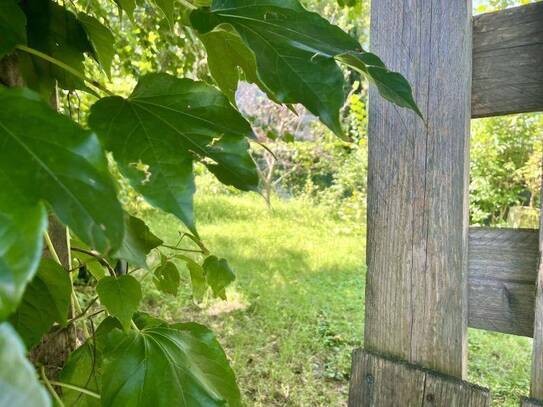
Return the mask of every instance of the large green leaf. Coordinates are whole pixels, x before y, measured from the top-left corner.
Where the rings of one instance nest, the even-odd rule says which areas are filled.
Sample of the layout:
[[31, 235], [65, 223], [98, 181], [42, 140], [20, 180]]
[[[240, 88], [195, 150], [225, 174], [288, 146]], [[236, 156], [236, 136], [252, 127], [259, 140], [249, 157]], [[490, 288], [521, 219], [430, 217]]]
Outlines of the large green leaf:
[[7, 323], [1, 323], [0, 329], [0, 406], [19, 406], [48, 407], [52, 405], [48, 394], [38, 381], [33, 367], [29, 361], [24, 357], [26, 352], [23, 344], [12, 327]]
[[110, 76], [111, 66], [115, 52], [114, 46], [115, 42], [115, 38], [109, 29], [105, 26], [96, 18], [83, 13], [78, 13], [78, 19], [84, 28], [90, 42], [93, 48], [95, 57], [107, 74]]
[[[101, 356], [90, 339], [71, 354], [65, 366], [61, 372], [59, 379], [64, 383], [70, 384], [99, 394], [101, 386], [99, 370], [101, 366]], [[101, 405], [100, 400], [96, 398], [68, 388], [63, 388], [62, 398], [66, 406], [91, 407], [97, 407]]]
[[180, 283], [180, 275], [178, 270], [174, 263], [168, 261], [158, 267], [154, 272], [154, 276], [153, 281], [156, 287], [161, 291], [165, 293], [173, 295], [177, 295], [178, 290]]
[[68, 310], [70, 305], [71, 289], [71, 282], [67, 271], [54, 261], [50, 259], [43, 259], [33, 280], [27, 286], [22, 300], [16, 312], [10, 317], [10, 321], [25, 343], [27, 347], [31, 348], [40, 342], [42, 336], [49, 331], [55, 321], [63, 325], [67, 323]]
[[203, 268], [206, 274], [207, 283], [211, 288], [215, 297], [219, 297], [223, 299], [226, 299], [225, 289], [229, 284], [235, 280], [235, 275], [225, 259], [220, 259], [213, 255], [206, 258], [203, 264]]
[[16, 0], [2, 0], [0, 3], [0, 59], [5, 55], [11, 52], [15, 47], [17, 45], [26, 43], [26, 19]]
[[[210, 9], [196, 9], [190, 16], [192, 24], [200, 33], [206, 33], [226, 22], [235, 28], [245, 43], [254, 53], [256, 57], [258, 75], [268, 90], [272, 92], [277, 100], [284, 103], [301, 103], [337, 134], [341, 134], [339, 119], [339, 111], [345, 101], [344, 82], [343, 76], [335, 60], [336, 56], [350, 52], [365, 54], [358, 42], [340, 29], [315, 13], [310, 12], [303, 8], [297, 0], [257, 0], [249, 2], [242, 0], [214, 0]], [[389, 95], [393, 86], [388, 86]], [[384, 76], [380, 80], [388, 80]]]
[[192, 165], [193, 160], [202, 160], [221, 182], [245, 190], [255, 190], [258, 184], [258, 177], [255, 165], [248, 152], [249, 147], [246, 137], [253, 137], [251, 127], [230, 104], [225, 96], [209, 85], [187, 79], [179, 79], [166, 74], [152, 74], [142, 77], [130, 98], [110, 97], [102, 99], [92, 107], [88, 123], [99, 135], [105, 147], [113, 153], [121, 171], [129, 180], [132, 186], [153, 205], [173, 214], [183, 221], [192, 232], [196, 234], [192, 198], [195, 189]]
[[135, 278], [129, 275], [124, 275], [117, 277], [109, 276], [101, 279], [96, 288], [100, 301], [106, 308], [108, 312], [119, 320], [125, 328], [128, 328], [132, 316], [137, 309], [142, 298], [142, 293], [140, 284]]
[[34, 93], [23, 89], [5, 89], [0, 89], [0, 169], [0, 184], [3, 188], [0, 200], [0, 318], [4, 318], [13, 311], [24, 291], [24, 286], [34, 275], [41, 253], [43, 232], [47, 222], [43, 203], [48, 203], [61, 221], [66, 224], [83, 240], [93, 248], [104, 253], [118, 248], [123, 235], [122, 212], [107, 170], [106, 161], [96, 136], [80, 128], [67, 118], [55, 112]]
[[295, 1], [271, 0], [257, 0], [250, 3], [238, 0], [215, 0], [209, 12], [202, 10], [197, 10], [191, 14], [192, 25], [204, 34], [223, 22], [231, 24], [238, 32], [245, 43], [255, 53], [259, 78], [273, 93], [279, 102], [288, 104], [301, 103], [337, 134], [341, 134], [339, 111], [345, 101], [344, 83], [343, 74], [330, 53], [324, 54], [319, 48], [329, 48], [328, 44], [335, 39], [342, 40], [342, 47], [350, 49], [359, 45], [346, 34], [316, 14], [308, 12]]
[[[27, 20], [28, 45], [59, 60], [80, 72], [84, 72], [84, 52], [93, 55], [94, 49], [89, 41], [82, 25], [77, 19], [75, 15], [64, 7], [51, 0], [25, 0], [22, 4]], [[23, 70], [27, 84], [45, 95], [49, 95], [57, 79], [59, 86], [68, 89], [87, 89], [83, 81], [65, 70], [42, 59], [32, 57], [29, 63], [23, 63]]]
[[13, 182], [10, 176], [4, 169], [0, 162], [0, 183], [4, 191], [0, 195], [0, 322], [16, 309], [18, 303], [23, 295], [26, 285], [33, 277], [38, 266], [42, 251], [43, 234], [47, 226], [47, 215], [44, 205], [33, 202], [18, 185]]
[[235, 93], [237, 89], [240, 78], [240, 69], [244, 72], [245, 78], [248, 82], [258, 84], [260, 88], [265, 88], [264, 84], [258, 79], [256, 72], [256, 62], [255, 57], [251, 50], [245, 45], [237, 33], [228, 29], [224, 27], [199, 36], [206, 49], [208, 66], [210, 73], [216, 81], [218, 86], [234, 105], [235, 103]]
[[161, 245], [163, 241], [153, 234], [143, 220], [125, 213], [125, 233], [123, 241], [119, 250], [114, 256], [116, 258], [125, 260], [130, 264], [143, 268], [147, 268], [146, 258], [151, 250]]
[[150, 319], [150, 324], [142, 328], [140, 332], [112, 330], [108, 338], [110, 344], [104, 356], [104, 366], [102, 380], [102, 404], [111, 407], [160, 406], [227, 406], [232, 407], [241, 406], [240, 393], [224, 352], [211, 331], [200, 325], [192, 323], [169, 325], [157, 323], [156, 319]]

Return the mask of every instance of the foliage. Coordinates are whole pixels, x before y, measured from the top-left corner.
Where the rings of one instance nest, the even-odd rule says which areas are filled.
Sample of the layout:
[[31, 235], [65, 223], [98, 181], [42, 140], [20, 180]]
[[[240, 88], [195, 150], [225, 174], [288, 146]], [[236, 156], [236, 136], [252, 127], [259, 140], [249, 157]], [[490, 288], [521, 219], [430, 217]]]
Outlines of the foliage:
[[[344, 75], [338, 64], [358, 70], [375, 84], [383, 97], [420, 115], [407, 82], [400, 74], [388, 71], [376, 55], [364, 51], [358, 40], [295, 1], [251, 1], [215, 0], [211, 3], [117, 0], [118, 12], [105, 0], [80, 4], [50, 0], [3, 0], [0, 24], [0, 56], [12, 55], [28, 89], [0, 89], [0, 183], [5, 187], [0, 202], [0, 316], [5, 340], [18, 348], [12, 357], [2, 354], [3, 371], [17, 371], [16, 386], [22, 377], [31, 375], [11, 323], [28, 347], [34, 346], [48, 330], [51, 335], [68, 324], [76, 326], [84, 344], [73, 354], [59, 382], [43, 373], [41, 378], [57, 404], [83, 397], [87, 404], [118, 405], [240, 405], [239, 389], [224, 352], [208, 328], [192, 323], [172, 324], [137, 312], [143, 295], [137, 269], [148, 269], [148, 257], [153, 259], [155, 286], [164, 293], [176, 295], [181, 279], [177, 261], [189, 268], [195, 300], [204, 300], [207, 294], [226, 299], [226, 288], [236, 277], [226, 260], [210, 253], [199, 234], [193, 212], [194, 164], [204, 165], [221, 183], [246, 191], [259, 190], [258, 170], [249, 153], [249, 141], [255, 137], [248, 121], [234, 108], [232, 93], [241, 77], [254, 81], [274, 102], [287, 105], [301, 103], [337, 135], [344, 136], [339, 113], [346, 100]], [[177, 216], [188, 230], [171, 243], [152, 234], [142, 221], [127, 214], [121, 206], [109, 168], [113, 169], [153, 206]], [[206, 44], [211, 70], [203, 79], [213, 78], [223, 93], [208, 83], [178, 76], [198, 64], [203, 54], [198, 38]], [[67, 96], [66, 110], [72, 115], [71, 103], [85, 93], [83, 104], [90, 107], [90, 116], [77, 114], [79, 124], [50, 108], [58, 102], [57, 88]], [[125, 85], [105, 86], [114, 75], [130, 70], [130, 56], [137, 52], [140, 65], [132, 69], [135, 87], [129, 96]], [[68, 228], [69, 244], [64, 248], [46, 232], [47, 221], [54, 217]], [[225, 69], [217, 69], [220, 47], [210, 45], [211, 41], [228, 42], [244, 60], [224, 62]], [[133, 36], [124, 36], [124, 18], [133, 19], [132, 31], [146, 37], [134, 47]], [[196, 59], [180, 62], [180, 48], [199, 46], [200, 50], [190, 52]], [[50, 404], [41, 390], [35, 386], [35, 406]], [[51, 259], [40, 263], [44, 236]], [[60, 248], [70, 252], [67, 263], [61, 268]], [[76, 286], [87, 286], [86, 295], [76, 292]], [[160, 58], [162, 46], [173, 47]], [[58, 394], [51, 383], [67, 390]], [[105, 153], [111, 153], [109, 167]]]
[[476, 120], [472, 124], [470, 183], [470, 217], [473, 224], [495, 225], [506, 221], [509, 208], [516, 205], [535, 207], [539, 204], [541, 168], [541, 146], [543, 142], [541, 127], [543, 123], [543, 116], [535, 114], [526, 115], [519, 115]]

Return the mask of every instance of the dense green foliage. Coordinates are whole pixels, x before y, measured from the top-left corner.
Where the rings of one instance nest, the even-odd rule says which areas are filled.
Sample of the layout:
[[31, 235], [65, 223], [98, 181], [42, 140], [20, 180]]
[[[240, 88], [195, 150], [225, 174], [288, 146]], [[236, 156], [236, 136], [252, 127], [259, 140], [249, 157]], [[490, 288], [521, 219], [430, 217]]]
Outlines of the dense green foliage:
[[[0, 26], [0, 57], [9, 58], [11, 74], [20, 77], [26, 88], [0, 88], [0, 182], [4, 188], [0, 204], [0, 315], [4, 342], [25, 343], [30, 349], [49, 346], [55, 336], [73, 329], [81, 344], [58, 375], [61, 365], [41, 367], [41, 379], [58, 405], [75, 402], [110, 406], [183, 405], [240, 405], [240, 393], [227, 357], [209, 329], [194, 323], [172, 324], [138, 312], [143, 295], [138, 269], [148, 269], [156, 288], [175, 297], [181, 282], [180, 266], [189, 268], [194, 301], [203, 301], [209, 296], [226, 299], [226, 288], [236, 277], [227, 260], [211, 254], [198, 232], [193, 207], [195, 162], [207, 168], [220, 183], [245, 191], [259, 191], [258, 169], [249, 151], [249, 141], [256, 139], [250, 124], [236, 109], [233, 92], [242, 77], [256, 83], [273, 101], [292, 110], [298, 102], [315, 115], [336, 135], [344, 136], [340, 112], [347, 99], [343, 66], [355, 69], [374, 82], [383, 97], [420, 115], [407, 81], [399, 74], [388, 70], [376, 55], [364, 51], [358, 40], [294, 0], [269, 1], [221, 0], [201, 4], [158, 0], [138, 4], [132, 0], [104, 1], [83, 4], [48, 0], [2, 0]], [[116, 92], [104, 84], [115, 74], [126, 72], [135, 45], [130, 37], [118, 53], [115, 40], [124, 36], [124, 18], [156, 24], [146, 32], [148, 43], [176, 44], [172, 34], [191, 38], [189, 48], [201, 37], [210, 56], [209, 82], [213, 79], [222, 91], [205, 82], [176, 76], [186, 71], [187, 63], [176, 65], [178, 49], [144, 68], [165, 67], [168, 72], [134, 73], [135, 86], [128, 97], [128, 86]], [[131, 216], [121, 206], [110, 169], [151, 205], [179, 218], [188, 230], [170, 242], [153, 235], [142, 220]], [[3, 399], [19, 400], [27, 396], [17, 380], [29, 377], [28, 364], [19, 351], [9, 358], [2, 349], [3, 371], [17, 371], [20, 376], [0, 381]], [[28, 384], [35, 389], [33, 406], [50, 405], [35, 379]], [[46, 229], [48, 224], [59, 222], [67, 227], [60, 239]], [[86, 95], [73, 120], [73, 101]], [[87, 289], [85, 295], [77, 294], [80, 274]], [[222, 55], [221, 43], [237, 51]], [[44, 239], [49, 258], [41, 262]], [[53, 110], [59, 102], [69, 117]], [[149, 269], [147, 256], [158, 258]], [[191, 51], [196, 64], [200, 53]]]

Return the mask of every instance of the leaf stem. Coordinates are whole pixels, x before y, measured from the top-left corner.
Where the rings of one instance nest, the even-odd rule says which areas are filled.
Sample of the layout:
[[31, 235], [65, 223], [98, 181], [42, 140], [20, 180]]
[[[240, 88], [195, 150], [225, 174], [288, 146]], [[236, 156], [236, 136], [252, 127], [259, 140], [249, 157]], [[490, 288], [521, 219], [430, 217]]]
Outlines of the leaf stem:
[[47, 61], [61, 68], [84, 81], [92, 87], [101, 91], [105, 93], [110, 96], [115, 96], [115, 94], [109, 90], [103, 85], [98, 82], [99, 81], [89, 79], [82, 73], [61, 61], [42, 52], [33, 48], [20, 44], [16, 48], [26, 53], [31, 54]]
[[137, 326], [133, 320], [130, 320], [131, 326], [135, 331], [140, 332], [140, 330]]
[[[74, 308], [78, 315], [83, 315], [84, 313], [82, 310], [81, 306], [72, 285], [72, 299], [74, 306]], [[85, 320], [82, 321], [83, 333], [85, 337], [86, 338], [90, 337], [90, 334], [87, 327]], [[77, 319], [76, 317], [74, 321]], [[85, 312], [87, 311], [86, 309]]]
[[66, 388], [77, 391], [95, 398], [100, 399], [101, 397], [99, 394], [84, 388], [70, 384], [65, 383], [56, 381], [50, 381], [51, 384], [57, 386]]
[[45, 370], [43, 364], [40, 368], [40, 371], [41, 377], [45, 384], [47, 388], [53, 397], [60, 407], [64, 407], [64, 404], [57, 393], [54, 389], [47, 377], [45, 373]]
[[178, 247], [165, 244], [162, 244], [161, 246], [172, 250], [176, 250], [185, 252], [196, 253], [203, 253], [203, 251], [201, 250], [188, 249], [180, 248]]
[[76, 247], [71, 247], [71, 250], [77, 252], [83, 253], [93, 257], [97, 259], [100, 264], [107, 268], [111, 276], [116, 277], [115, 271], [114, 270], [110, 264], [98, 253], [93, 251], [80, 248]]
[[186, 0], [178, 0], [178, 2], [186, 7], [191, 10], [194, 10], [198, 7], [188, 1]]
[[48, 250], [54, 261], [55, 261], [60, 265], [62, 266], [62, 264], [58, 255], [54, 247], [51, 239], [48, 233], [49, 232], [45, 232], [45, 240], [47, 247]]

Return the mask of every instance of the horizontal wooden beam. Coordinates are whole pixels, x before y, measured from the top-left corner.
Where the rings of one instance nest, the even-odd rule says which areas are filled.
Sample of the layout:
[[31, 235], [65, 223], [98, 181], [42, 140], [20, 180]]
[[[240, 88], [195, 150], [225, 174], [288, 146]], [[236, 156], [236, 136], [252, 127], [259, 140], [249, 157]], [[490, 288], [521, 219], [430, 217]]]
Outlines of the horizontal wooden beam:
[[492, 13], [481, 14], [473, 18], [473, 60], [472, 83], [472, 118], [527, 112], [543, 111], [543, 1]]
[[533, 332], [537, 270], [539, 253], [539, 237], [538, 230], [528, 229], [470, 228], [469, 235], [468, 276], [468, 326], [493, 331], [531, 337]]
[[356, 349], [353, 353], [348, 407], [377, 407], [400, 406], [423, 407], [437, 406], [458, 407], [489, 407], [491, 399], [489, 390], [451, 376], [442, 375], [436, 372], [421, 368], [415, 365], [362, 349]]

